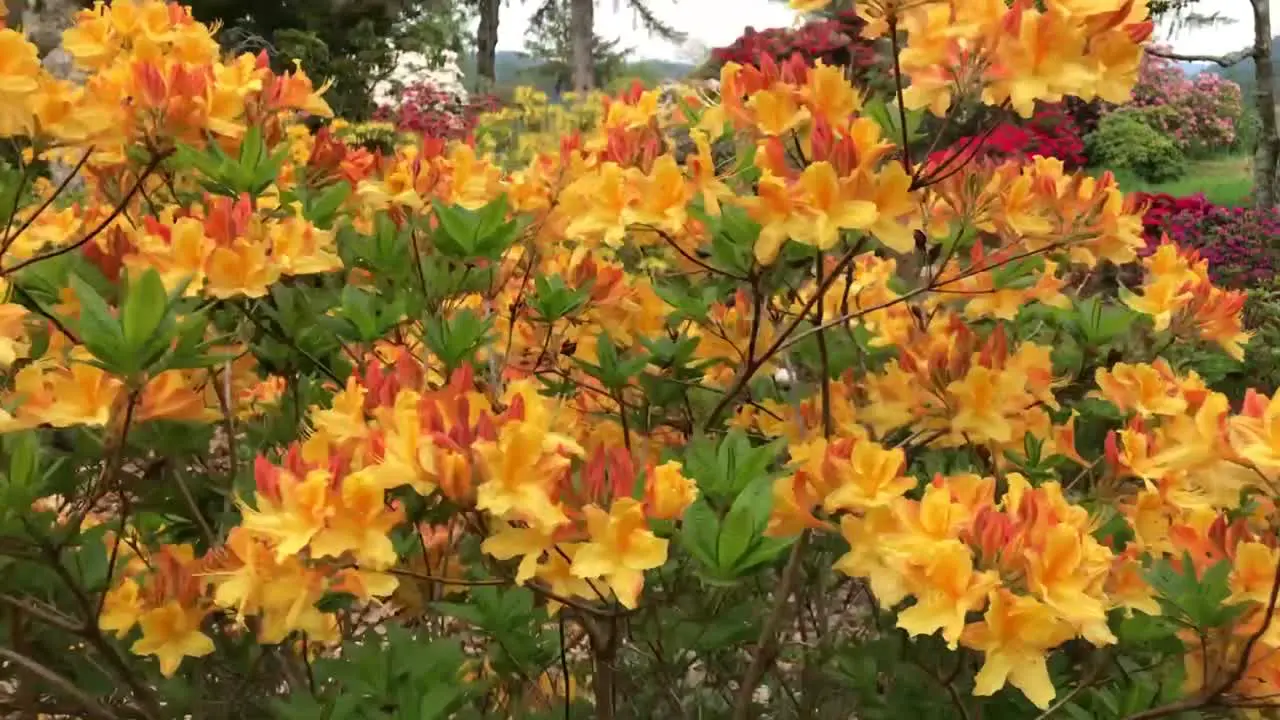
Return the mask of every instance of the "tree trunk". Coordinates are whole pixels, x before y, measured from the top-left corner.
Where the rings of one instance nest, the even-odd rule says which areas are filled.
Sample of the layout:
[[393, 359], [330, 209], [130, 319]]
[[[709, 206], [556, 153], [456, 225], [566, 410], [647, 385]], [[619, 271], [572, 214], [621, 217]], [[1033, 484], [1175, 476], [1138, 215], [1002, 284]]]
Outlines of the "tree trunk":
[[582, 93], [592, 90], [595, 84], [594, 71], [593, 45], [594, 33], [594, 0], [571, 0], [570, 28], [572, 39], [573, 82], [575, 91]]
[[480, 16], [480, 22], [477, 37], [477, 73], [488, 85], [489, 90], [496, 84], [496, 47], [498, 40], [498, 32], [500, 8], [500, 0], [480, 0], [479, 12]]
[[1272, 39], [1269, 0], [1251, 0], [1254, 19], [1254, 40], [1253, 57], [1255, 65], [1256, 102], [1261, 121], [1261, 129], [1255, 156], [1254, 179], [1255, 207], [1270, 208], [1276, 204], [1275, 188], [1278, 164], [1280, 164], [1280, 135], [1277, 130], [1276, 95], [1271, 43]]

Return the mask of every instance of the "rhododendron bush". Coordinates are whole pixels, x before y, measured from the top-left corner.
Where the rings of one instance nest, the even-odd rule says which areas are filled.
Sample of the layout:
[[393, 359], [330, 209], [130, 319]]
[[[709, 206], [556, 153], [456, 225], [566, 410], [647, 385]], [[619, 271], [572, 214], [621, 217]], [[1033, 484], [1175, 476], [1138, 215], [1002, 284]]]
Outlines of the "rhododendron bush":
[[1020, 159], [1028, 161], [1037, 156], [1060, 160], [1066, 170], [1077, 170], [1085, 165], [1085, 146], [1080, 128], [1064, 107], [1057, 105], [1045, 105], [1037, 108], [1031, 118], [1001, 121], [983, 130], [981, 135], [962, 136], [945, 149], [931, 151], [930, 158], [940, 161], [965, 151], [964, 157], [977, 161], [999, 162]]
[[[342, 126], [310, 130], [330, 110], [303, 68], [277, 75], [260, 56], [226, 57], [186, 9], [153, 0], [119, 0], [79, 12], [62, 45], [86, 75], [82, 85], [50, 78], [20, 33], [0, 28], [0, 133], [25, 151], [0, 184], [0, 369], [0, 706], [19, 714], [106, 718], [771, 717], [893, 718], [1182, 717], [1268, 703], [1280, 689], [1275, 484], [1280, 475], [1279, 401], [1251, 391], [1235, 408], [1191, 369], [1161, 357], [1171, 344], [1240, 359], [1242, 294], [1214, 286], [1203, 258], [1165, 242], [1144, 257], [1142, 205], [1104, 176], [1074, 175], [1055, 157], [973, 159], [984, 137], [940, 156], [911, 152], [923, 117], [977, 101], [1030, 117], [1039, 103], [1128, 97], [1151, 26], [1143, 0], [858, 2], [865, 37], [891, 45], [900, 73], [890, 94], [862, 93], [835, 66], [763, 56], [757, 67], [726, 62], [715, 101], [692, 91], [670, 103], [643, 89], [603, 100], [581, 130], [493, 155], [484, 144], [419, 137], [385, 151], [347, 143]], [[37, 159], [63, 164], [77, 184], [36, 176]], [[1127, 286], [1087, 290], [1123, 270]]]
[[1190, 78], [1176, 62], [1155, 55], [1146, 54], [1143, 59], [1137, 82], [1134, 87], [1130, 104], [1124, 107], [1139, 110], [1144, 122], [1171, 139], [1186, 153], [1205, 154], [1224, 151], [1234, 147], [1238, 128], [1244, 114], [1244, 105], [1240, 86], [1212, 72], [1201, 72]]
[[792, 28], [771, 28], [760, 31], [748, 26], [742, 35], [728, 46], [711, 49], [711, 61], [715, 70], [727, 63], [756, 66], [765, 58], [788, 59], [797, 55], [808, 65], [820, 61], [830, 65], [845, 67], [850, 77], [860, 85], [885, 89], [885, 81], [891, 82], [885, 56], [877, 49], [875, 33], [863, 33], [867, 22], [854, 11], [843, 10], [826, 17], [816, 17]]
[[1280, 235], [1280, 210], [1219, 206], [1210, 202], [1202, 195], [1178, 198], [1162, 194], [1150, 195], [1140, 193], [1135, 195], [1149, 204], [1144, 217], [1144, 228], [1150, 250], [1154, 251], [1166, 239], [1186, 249], [1195, 251], [1206, 262], [1210, 278], [1217, 284], [1235, 289], [1264, 288], [1273, 285], [1280, 266], [1280, 251], [1273, 247], [1272, 239]]

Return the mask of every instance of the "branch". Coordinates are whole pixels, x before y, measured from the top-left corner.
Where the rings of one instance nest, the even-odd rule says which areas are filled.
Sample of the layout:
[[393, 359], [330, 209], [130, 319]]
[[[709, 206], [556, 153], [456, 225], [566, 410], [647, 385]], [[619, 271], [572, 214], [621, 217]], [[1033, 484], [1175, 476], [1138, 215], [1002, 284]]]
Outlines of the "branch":
[[[1278, 562], [1274, 574], [1269, 597], [1259, 628], [1249, 636], [1241, 652], [1239, 661], [1230, 675], [1207, 690], [1192, 697], [1127, 716], [1124, 720], [1152, 720], [1213, 706], [1233, 707], [1237, 706], [1237, 702], [1224, 701], [1224, 695], [1243, 678], [1250, 665], [1250, 658], [1257, 642], [1267, 632], [1275, 616], [1280, 595], [1280, 562]], [[1239, 703], [1250, 703], [1249, 698], [1242, 698]]]
[[1221, 56], [1188, 54], [1182, 54], [1158, 49], [1148, 46], [1144, 51], [1149, 55], [1166, 59], [1185, 62], [1206, 62], [1215, 64], [1225, 68], [1233, 66], [1256, 56], [1256, 49], [1251, 47]]
[[114, 223], [141, 189], [148, 177], [172, 151], [156, 153], [153, 158], [121, 201], [109, 215], [90, 231], [79, 239], [72, 243], [29, 258], [7, 268], [0, 268], [0, 278], [13, 274], [26, 267], [43, 261], [75, 251], [92, 240]]
[[782, 629], [790, 599], [800, 573], [801, 559], [808, 544], [809, 531], [805, 530], [793, 546], [787, 563], [779, 580], [779, 585], [774, 598], [774, 606], [763, 627], [750, 665], [737, 693], [732, 714], [733, 720], [745, 720], [750, 717], [754, 694], [763, 676], [775, 663], [779, 649], [779, 634]]
[[119, 716], [102, 705], [88, 695], [69, 680], [31, 658], [6, 648], [0, 647], [0, 657], [24, 669], [32, 675], [58, 689], [58, 691], [79, 704], [90, 717], [106, 720], [118, 720]]

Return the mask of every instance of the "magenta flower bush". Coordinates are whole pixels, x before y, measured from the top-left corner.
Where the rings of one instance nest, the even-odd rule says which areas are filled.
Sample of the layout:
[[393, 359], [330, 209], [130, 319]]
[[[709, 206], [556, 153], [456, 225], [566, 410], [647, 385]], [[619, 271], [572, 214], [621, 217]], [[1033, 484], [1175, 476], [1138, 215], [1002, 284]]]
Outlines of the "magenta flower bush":
[[1216, 284], [1237, 289], [1254, 289], [1274, 285], [1280, 268], [1280, 210], [1273, 208], [1262, 209], [1221, 206], [1208, 202], [1202, 194], [1178, 199], [1164, 194], [1139, 194], [1140, 200], [1149, 204], [1144, 219], [1144, 232], [1150, 251], [1166, 236], [1181, 247], [1196, 249], [1201, 257], [1209, 262], [1209, 273]]
[[1137, 83], [1132, 92], [1133, 102], [1125, 106], [1147, 111], [1140, 113], [1143, 121], [1173, 140], [1180, 149], [1191, 155], [1202, 155], [1227, 150], [1235, 143], [1239, 124], [1244, 113], [1243, 97], [1239, 85], [1216, 74], [1202, 72], [1191, 78], [1173, 61], [1147, 54], [1143, 58]]

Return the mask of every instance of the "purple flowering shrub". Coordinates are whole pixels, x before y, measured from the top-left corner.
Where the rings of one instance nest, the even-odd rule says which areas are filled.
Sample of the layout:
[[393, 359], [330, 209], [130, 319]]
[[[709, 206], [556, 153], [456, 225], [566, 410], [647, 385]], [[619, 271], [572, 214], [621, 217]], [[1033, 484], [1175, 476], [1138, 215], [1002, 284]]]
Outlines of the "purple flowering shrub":
[[1220, 206], [1210, 203], [1200, 195], [1177, 199], [1162, 195], [1150, 195], [1145, 198], [1150, 204], [1144, 219], [1144, 229], [1149, 244], [1158, 243], [1161, 235], [1166, 235], [1179, 246], [1197, 249], [1201, 257], [1208, 261], [1210, 274], [1216, 284], [1237, 289], [1252, 289], [1273, 285], [1280, 266], [1280, 210], [1273, 208], [1262, 209]]

